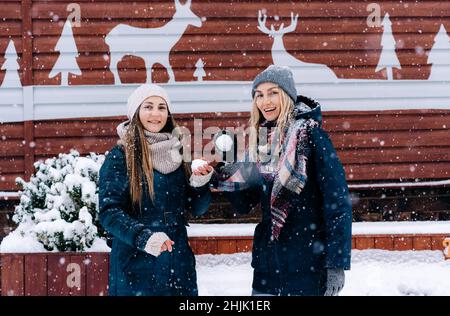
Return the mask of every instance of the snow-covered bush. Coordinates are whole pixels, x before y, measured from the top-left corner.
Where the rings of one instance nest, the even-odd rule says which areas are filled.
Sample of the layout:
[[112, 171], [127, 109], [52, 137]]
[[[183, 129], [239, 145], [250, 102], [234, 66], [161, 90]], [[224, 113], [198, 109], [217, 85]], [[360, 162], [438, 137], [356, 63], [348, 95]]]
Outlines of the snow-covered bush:
[[16, 182], [23, 188], [20, 194], [20, 204], [16, 207], [13, 219], [18, 225], [17, 229], [4, 239], [2, 243], [2, 251], [17, 247], [18, 243], [17, 238], [24, 238], [23, 241], [40, 243], [46, 251], [87, 251], [95, 245], [96, 250], [107, 247], [104, 238], [104, 233], [98, 229], [98, 172], [106, 156], [92, 153], [86, 157], [81, 157], [77, 151], [73, 150], [68, 154], [59, 154], [58, 157], [48, 159], [44, 162], [39, 161], [34, 164], [36, 171], [28, 183], [21, 178], [17, 178]]

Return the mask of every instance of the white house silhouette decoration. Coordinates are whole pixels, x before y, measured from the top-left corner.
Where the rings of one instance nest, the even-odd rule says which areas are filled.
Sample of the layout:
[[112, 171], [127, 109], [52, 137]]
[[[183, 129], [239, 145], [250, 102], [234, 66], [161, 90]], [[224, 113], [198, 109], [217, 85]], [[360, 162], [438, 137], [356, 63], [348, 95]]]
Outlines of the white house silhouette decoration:
[[68, 77], [70, 73], [77, 75], [81, 75], [81, 71], [77, 63], [76, 59], [79, 55], [79, 54], [73, 35], [71, 22], [68, 18], [64, 25], [62, 33], [55, 47], [55, 51], [59, 52], [60, 54], [48, 77], [53, 78], [61, 73], [61, 86], [68, 86]]
[[0, 70], [7, 70], [3, 80], [1, 87], [4, 88], [13, 88], [22, 86], [19, 75], [18, 71], [20, 67], [17, 61], [18, 56], [15, 47], [13, 40], [10, 40], [4, 56], [5, 60]]
[[175, 7], [176, 11], [171, 21], [159, 28], [146, 28], [136, 27], [124, 24], [120, 24], [113, 28], [107, 35], [105, 40], [110, 49], [110, 69], [114, 75], [115, 84], [121, 83], [117, 67], [117, 65], [125, 55], [131, 55], [140, 57], [144, 60], [147, 72], [147, 82], [151, 83], [151, 71], [152, 67], [155, 63], [159, 63], [165, 67], [169, 76], [169, 82], [175, 82], [175, 77], [169, 61], [169, 55], [172, 48], [179, 40], [189, 25], [200, 27], [202, 26], [202, 21], [190, 8], [192, 0], [187, 0], [184, 5], [179, 2], [179, 0], [175, 0]]

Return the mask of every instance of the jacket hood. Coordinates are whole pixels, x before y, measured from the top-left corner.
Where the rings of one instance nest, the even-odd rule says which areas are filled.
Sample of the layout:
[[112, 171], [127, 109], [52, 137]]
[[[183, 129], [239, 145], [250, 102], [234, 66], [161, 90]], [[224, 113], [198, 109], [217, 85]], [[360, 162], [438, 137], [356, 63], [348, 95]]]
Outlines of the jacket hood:
[[322, 123], [322, 117], [321, 108], [320, 104], [316, 101], [308, 97], [302, 95], [298, 95], [296, 103], [294, 109], [294, 117], [296, 120], [301, 119], [306, 119], [304, 120], [312, 119], [318, 122], [321, 127]]
[[119, 124], [116, 129], [118, 135], [121, 141], [125, 142], [125, 135], [130, 123], [130, 119]]

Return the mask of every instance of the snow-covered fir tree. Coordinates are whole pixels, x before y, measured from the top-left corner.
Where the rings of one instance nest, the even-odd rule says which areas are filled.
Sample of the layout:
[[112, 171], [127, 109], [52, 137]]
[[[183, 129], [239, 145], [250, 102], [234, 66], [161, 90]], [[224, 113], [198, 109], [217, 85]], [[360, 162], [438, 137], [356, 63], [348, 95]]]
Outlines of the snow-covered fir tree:
[[104, 234], [98, 230], [98, 172], [104, 160], [104, 156], [91, 153], [88, 157], [81, 157], [77, 151], [73, 150], [68, 154], [61, 154], [57, 157], [48, 159], [44, 162], [40, 161], [34, 164], [36, 171], [28, 183], [21, 178], [17, 178], [17, 182], [23, 189], [20, 194], [20, 204], [16, 207], [13, 219], [19, 225], [15, 232], [21, 236], [37, 240], [47, 251], [83, 251], [89, 248], [96, 242], [104, 242], [102, 238]]

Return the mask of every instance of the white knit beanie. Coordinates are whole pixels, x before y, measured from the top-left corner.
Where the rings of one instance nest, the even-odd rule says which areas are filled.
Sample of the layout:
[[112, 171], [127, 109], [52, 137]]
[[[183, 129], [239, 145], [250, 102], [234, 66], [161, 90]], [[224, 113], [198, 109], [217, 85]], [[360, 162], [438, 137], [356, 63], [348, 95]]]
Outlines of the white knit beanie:
[[163, 98], [166, 102], [169, 110], [170, 108], [170, 100], [166, 91], [161, 87], [157, 85], [153, 84], [143, 84], [133, 91], [133, 93], [129, 96], [127, 104], [127, 115], [130, 121], [132, 119], [140, 105], [141, 105], [146, 98], [153, 96], [157, 96]]

